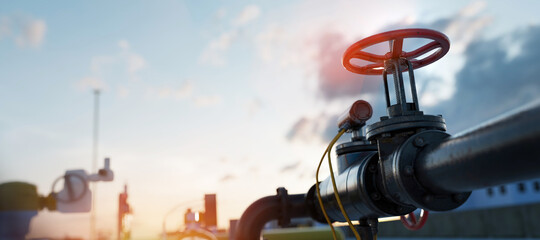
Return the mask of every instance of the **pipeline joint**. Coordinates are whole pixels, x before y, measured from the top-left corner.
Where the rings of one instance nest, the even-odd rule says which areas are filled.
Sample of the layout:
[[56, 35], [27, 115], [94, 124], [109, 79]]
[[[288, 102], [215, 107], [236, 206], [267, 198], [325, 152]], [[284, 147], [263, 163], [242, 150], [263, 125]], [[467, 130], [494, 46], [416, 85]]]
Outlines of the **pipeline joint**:
[[291, 220], [288, 209], [288, 192], [284, 187], [280, 187], [276, 189], [277, 193], [277, 197], [279, 198], [280, 206], [279, 211], [280, 209], [278, 221], [278, 225], [281, 227], [285, 227], [289, 225]]

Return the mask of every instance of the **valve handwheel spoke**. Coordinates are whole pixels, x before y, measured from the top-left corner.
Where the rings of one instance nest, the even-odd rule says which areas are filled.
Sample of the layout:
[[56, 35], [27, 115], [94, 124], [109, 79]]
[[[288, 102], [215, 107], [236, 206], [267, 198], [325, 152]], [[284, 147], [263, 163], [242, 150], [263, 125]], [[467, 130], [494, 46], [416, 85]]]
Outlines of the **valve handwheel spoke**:
[[391, 41], [390, 40], [391, 46], [391, 58], [396, 59], [396, 58], [400, 58], [402, 53], [403, 42], [403, 38], [398, 38]]
[[404, 226], [408, 229], [414, 231], [421, 229], [425, 224], [427, 221], [429, 215], [429, 211], [425, 210], [421, 210], [420, 218], [417, 220], [415, 215], [414, 212], [409, 213], [408, 215], [401, 216], [400, 219]]
[[435, 49], [439, 47], [439, 44], [435, 41], [433, 41], [413, 51], [409, 52], [404, 52], [406, 53], [402, 56], [409, 59], [413, 59], [421, 56], [429, 52], [430, 51]]
[[[404, 58], [410, 61], [415, 69], [425, 66], [434, 62], [441, 58], [448, 52], [450, 44], [447, 36], [437, 31], [426, 29], [405, 29], [386, 32], [374, 35], [359, 41], [349, 47], [344, 54], [342, 61], [343, 66], [349, 71], [360, 74], [373, 75], [382, 75], [385, 66], [384, 62], [388, 60]], [[424, 38], [434, 40], [415, 50], [409, 52], [403, 51], [403, 43], [405, 38]], [[367, 47], [384, 42], [389, 42], [390, 46], [390, 52], [380, 55], [363, 51]], [[367, 61], [372, 63], [361, 66], [350, 62], [354, 59], [358, 59]], [[434, 50], [436, 51], [421, 59], [416, 59], [422, 56], [429, 53]], [[406, 71], [406, 67], [401, 70]]]
[[383, 55], [378, 55], [366, 52], [361, 51], [359, 52], [354, 53], [352, 57], [368, 61], [375, 62], [383, 61], [387, 58]]

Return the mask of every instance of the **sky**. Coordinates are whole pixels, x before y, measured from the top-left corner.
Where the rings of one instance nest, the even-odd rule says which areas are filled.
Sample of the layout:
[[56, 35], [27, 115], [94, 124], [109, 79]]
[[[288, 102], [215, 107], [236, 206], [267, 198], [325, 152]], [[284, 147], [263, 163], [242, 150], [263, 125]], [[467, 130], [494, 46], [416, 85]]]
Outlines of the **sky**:
[[[360, 39], [380, 32], [404, 28], [428, 28], [440, 31], [449, 37], [451, 44], [449, 53], [439, 61], [415, 71], [421, 109], [428, 114], [442, 114], [446, 120], [449, 133], [454, 134], [517, 107], [540, 98], [539, 66], [540, 19], [538, 1], [509, 2], [505, 1], [364, 1], [279, 1], [99, 1], [85, 2], [63, 1], [0, 1], [0, 182], [21, 181], [35, 184], [40, 194], [47, 195], [54, 180], [68, 169], [92, 169], [92, 145], [93, 89], [100, 88], [99, 167], [103, 158], [110, 157], [116, 181], [98, 184], [96, 207], [99, 232], [114, 237], [118, 194], [128, 185], [129, 199], [134, 211], [132, 234], [135, 239], [158, 238], [165, 215], [170, 209], [186, 201], [201, 200], [188, 206], [201, 210], [204, 193], [216, 193], [218, 202], [218, 225], [227, 229], [229, 219], [237, 219], [250, 203], [261, 197], [274, 194], [277, 187], [284, 186], [292, 193], [305, 193], [314, 183], [315, 169], [325, 146], [337, 131], [336, 117], [358, 98], [369, 101], [376, 111], [369, 124], [385, 114], [381, 76], [367, 77], [347, 72], [341, 65], [341, 57], [346, 48]], [[88, 237], [89, 213], [65, 214], [43, 211], [32, 220], [29, 237]], [[166, 218], [168, 230], [179, 227], [185, 207]], [[405, 40], [405, 49], [412, 49], [423, 42]]]

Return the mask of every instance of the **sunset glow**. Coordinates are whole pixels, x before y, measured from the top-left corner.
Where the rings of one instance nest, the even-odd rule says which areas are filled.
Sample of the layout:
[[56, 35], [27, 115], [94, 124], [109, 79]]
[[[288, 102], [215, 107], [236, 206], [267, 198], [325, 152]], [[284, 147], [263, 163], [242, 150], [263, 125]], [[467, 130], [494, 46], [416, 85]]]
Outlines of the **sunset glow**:
[[[100, 102], [98, 159], [110, 158], [115, 181], [97, 183], [96, 202], [97, 230], [102, 236], [115, 238], [117, 229], [118, 196], [128, 184], [129, 203], [133, 210], [125, 224], [131, 227], [132, 239], [160, 239], [164, 220], [169, 231], [184, 227], [184, 214], [189, 207], [195, 212], [204, 210], [204, 194], [216, 193], [218, 228], [229, 229], [229, 220], [239, 218], [249, 204], [261, 197], [276, 194], [276, 187], [285, 186], [289, 193], [305, 193], [315, 182], [315, 169], [322, 153], [337, 130], [337, 117], [356, 100], [363, 99], [373, 105], [372, 123], [385, 113], [382, 77], [353, 74], [344, 69], [341, 62], [344, 51], [353, 43], [372, 34], [402, 28], [428, 28], [443, 32], [450, 38], [450, 50], [444, 58], [416, 72], [419, 102], [425, 113], [443, 115], [449, 124], [449, 133], [455, 133], [514, 107], [539, 98], [540, 85], [527, 76], [523, 62], [540, 54], [539, 49], [527, 49], [540, 35], [539, 1], [528, 1], [514, 4], [504, 1], [454, 1], [445, 3], [433, 1], [297, 1], [88, 1], [3, 1], [0, 5], [0, 158], [0, 182], [21, 181], [36, 185], [40, 194], [48, 195], [54, 180], [70, 169], [84, 169], [90, 173], [92, 158], [93, 89], [101, 89]], [[74, 237], [89, 239], [89, 213], [61, 213], [44, 210], [32, 219], [28, 237]], [[509, 75], [503, 66], [519, 67], [519, 76]], [[492, 104], [509, 90], [512, 96]], [[329, 175], [326, 165], [319, 176], [323, 179]], [[373, 51], [387, 51], [385, 46], [373, 46]], [[167, 215], [170, 211], [183, 202], [190, 202]], [[515, 76], [515, 86], [505, 83]], [[483, 99], [469, 105], [462, 102]], [[410, 40], [411, 45], [424, 44]]]

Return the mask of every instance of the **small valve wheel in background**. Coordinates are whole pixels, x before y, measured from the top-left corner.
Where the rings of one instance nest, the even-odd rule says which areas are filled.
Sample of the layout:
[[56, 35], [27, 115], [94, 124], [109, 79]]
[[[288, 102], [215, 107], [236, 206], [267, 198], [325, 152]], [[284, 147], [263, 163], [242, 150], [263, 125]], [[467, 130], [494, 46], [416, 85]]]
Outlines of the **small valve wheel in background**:
[[427, 220], [429, 215], [429, 211], [422, 209], [421, 210], [420, 217], [417, 222], [417, 220], [415, 215], [413, 211], [407, 215], [402, 216], [400, 217], [401, 221], [406, 228], [412, 231], [415, 231], [421, 229], [425, 224]]
[[[88, 182], [84, 177], [79, 174], [66, 174], [59, 177], [53, 182], [52, 186], [51, 195], [55, 198], [57, 202], [68, 203], [75, 202], [83, 198], [87, 194], [88, 188]], [[60, 196], [59, 192], [55, 192], [55, 185], [62, 179], [64, 179], [64, 189], [67, 194], [63, 194], [63, 197]]]

